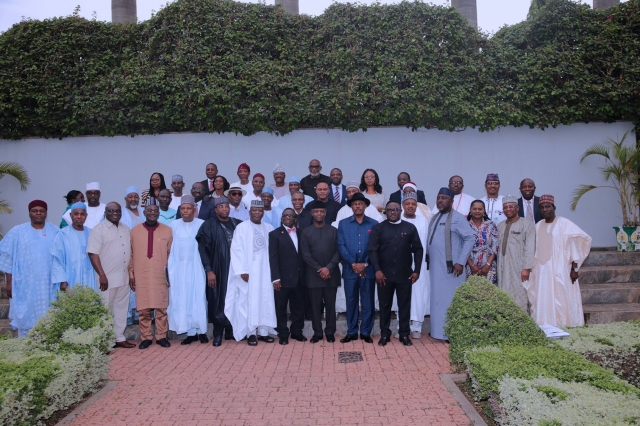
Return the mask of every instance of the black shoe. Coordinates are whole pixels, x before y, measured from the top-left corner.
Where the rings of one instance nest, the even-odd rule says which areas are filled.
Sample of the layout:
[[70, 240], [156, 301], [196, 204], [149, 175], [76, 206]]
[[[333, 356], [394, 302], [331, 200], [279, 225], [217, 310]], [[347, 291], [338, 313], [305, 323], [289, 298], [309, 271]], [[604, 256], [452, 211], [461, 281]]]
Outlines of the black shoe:
[[357, 335], [346, 335], [344, 338], [340, 339], [340, 342], [343, 343], [347, 343], [351, 341], [357, 340], [358, 339]]
[[211, 344], [215, 347], [221, 346], [222, 339], [222, 335], [214, 335], [213, 338], [213, 344]]
[[314, 335], [310, 340], [310, 343], [316, 343], [322, 340], [323, 340], [323, 338], [322, 336], [318, 336], [320, 337]]
[[288, 342], [288, 338], [284, 337], [285, 338], [279, 338], [279, 344], [282, 345], [286, 345], [290, 342]]
[[167, 348], [171, 346], [170, 342], [165, 338], [163, 338], [159, 340], [156, 340], [156, 343], [161, 346], [165, 348]]
[[404, 336], [399, 338], [400, 342], [405, 346], [412, 346], [413, 344], [411, 340], [408, 336]]
[[326, 340], [331, 343], [335, 342], [335, 336], [333, 335], [326, 335]]
[[304, 342], [308, 340], [307, 339], [305, 336], [301, 335], [291, 335], [290, 338], [300, 342]]
[[146, 349], [152, 344], [152, 340], [143, 340], [139, 345], [139, 349]]
[[367, 343], [373, 343], [373, 339], [369, 335], [365, 336], [366, 335], [360, 335], [360, 339], [366, 342]]
[[389, 338], [387, 337], [381, 337], [378, 343], [379, 346], [384, 346], [389, 342]]
[[198, 340], [198, 336], [196, 335], [192, 336], [187, 336], [181, 343], [181, 345], [188, 345]]
[[199, 339], [200, 343], [205, 344], [209, 342], [209, 340], [206, 334], [199, 334], [198, 337], [198, 341]]

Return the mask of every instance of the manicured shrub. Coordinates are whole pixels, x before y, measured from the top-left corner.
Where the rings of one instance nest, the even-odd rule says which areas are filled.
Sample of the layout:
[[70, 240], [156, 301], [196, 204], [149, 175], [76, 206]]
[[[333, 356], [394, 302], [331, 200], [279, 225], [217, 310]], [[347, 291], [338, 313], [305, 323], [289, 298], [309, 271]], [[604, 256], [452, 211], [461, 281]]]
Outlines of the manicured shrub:
[[586, 360], [580, 356], [553, 344], [543, 346], [506, 346], [502, 348], [490, 348], [474, 349], [466, 353], [465, 360], [471, 380], [474, 394], [477, 399], [487, 398], [489, 392], [498, 394], [500, 380], [507, 376], [520, 379], [535, 379], [539, 377], [555, 378], [563, 382], [571, 382], [584, 383], [599, 389], [640, 395], [640, 391], [616, 376], [612, 372]]
[[580, 426], [585, 425], [640, 424], [640, 400], [636, 394], [605, 391], [583, 383], [570, 382], [566, 383], [554, 378], [538, 378], [530, 380], [505, 377], [499, 383], [499, 395], [501, 410], [500, 424], [505, 425], [522, 426], [533, 425]]
[[459, 368], [464, 364], [464, 352], [476, 347], [515, 345], [546, 345], [546, 336], [525, 311], [514, 303], [507, 294], [483, 277], [471, 276], [456, 292], [448, 311], [448, 320], [445, 330], [450, 342], [449, 355], [452, 363]]

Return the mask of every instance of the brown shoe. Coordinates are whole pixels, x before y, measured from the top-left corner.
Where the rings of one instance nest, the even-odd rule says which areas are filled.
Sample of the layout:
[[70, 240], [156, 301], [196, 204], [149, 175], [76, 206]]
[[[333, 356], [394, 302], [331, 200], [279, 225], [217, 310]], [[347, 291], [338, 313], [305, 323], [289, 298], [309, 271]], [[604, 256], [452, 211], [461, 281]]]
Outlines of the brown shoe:
[[135, 348], [136, 346], [137, 345], [128, 341], [122, 341], [120, 342], [116, 342], [114, 347], [119, 348]]

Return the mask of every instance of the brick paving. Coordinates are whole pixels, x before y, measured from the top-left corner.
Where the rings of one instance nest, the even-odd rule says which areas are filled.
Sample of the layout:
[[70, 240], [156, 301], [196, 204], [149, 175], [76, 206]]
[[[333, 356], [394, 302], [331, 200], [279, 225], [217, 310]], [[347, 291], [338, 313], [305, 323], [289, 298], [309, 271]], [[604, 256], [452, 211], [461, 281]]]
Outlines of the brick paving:
[[[364, 343], [360, 340], [346, 344], [321, 342], [314, 344], [292, 341], [286, 346], [261, 342], [255, 347], [249, 347], [245, 342], [225, 341], [217, 348], [197, 342], [183, 347], [175, 340], [167, 350], [154, 343], [148, 350], [117, 349], [113, 353], [109, 378], [120, 383], [74, 420], [73, 426], [104, 425], [173, 425], [178, 426], [203, 425], [469, 425], [470, 421], [437, 376], [450, 371], [446, 344], [424, 336], [411, 347], [405, 347], [394, 338], [386, 347]], [[338, 353], [344, 351], [361, 351], [364, 362], [338, 363]]]

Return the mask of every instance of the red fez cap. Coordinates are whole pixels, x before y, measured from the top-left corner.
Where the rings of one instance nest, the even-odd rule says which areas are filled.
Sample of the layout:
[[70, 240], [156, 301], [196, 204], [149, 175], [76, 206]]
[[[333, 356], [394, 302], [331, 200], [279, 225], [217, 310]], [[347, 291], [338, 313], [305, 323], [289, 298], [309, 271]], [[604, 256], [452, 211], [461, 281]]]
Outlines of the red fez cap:
[[248, 171], [250, 171], [250, 168], [248, 164], [244, 163], [243, 163], [238, 166], [238, 170], [244, 169]]
[[41, 200], [33, 200], [33, 201], [29, 203], [28, 208], [29, 212], [32, 208], [37, 207], [41, 207], [45, 209], [46, 210], [48, 210], [48, 206], [47, 206], [46, 202], [45, 202]]
[[255, 179], [256, 177], [260, 177], [264, 180], [265, 179], [264, 175], [260, 173], [256, 173], [253, 177]]

